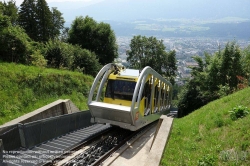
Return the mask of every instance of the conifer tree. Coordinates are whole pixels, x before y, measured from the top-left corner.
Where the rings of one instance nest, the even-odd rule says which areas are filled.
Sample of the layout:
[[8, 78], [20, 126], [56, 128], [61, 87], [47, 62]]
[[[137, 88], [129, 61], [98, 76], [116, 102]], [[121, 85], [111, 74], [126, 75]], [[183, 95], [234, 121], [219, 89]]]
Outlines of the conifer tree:
[[38, 32], [36, 9], [35, 0], [24, 0], [20, 7], [19, 15], [18, 19], [18, 23], [26, 32], [30, 38], [36, 41], [38, 41], [38, 40], [37, 36]]
[[52, 10], [52, 23], [53, 25], [51, 31], [51, 38], [53, 39], [59, 36], [60, 34], [60, 29], [61, 31], [64, 27], [65, 20], [64, 19], [62, 16], [62, 13], [58, 10], [56, 9], [58, 8], [53, 7]]
[[46, 42], [47, 41], [52, 37], [53, 22], [52, 21], [52, 13], [49, 8], [47, 2], [44, 0], [37, 0], [36, 9], [37, 16], [38, 32], [38, 41]]
[[52, 14], [46, 1], [44, 0], [24, 0], [20, 8], [19, 15], [18, 24], [25, 29], [26, 32], [30, 37], [31, 38], [36, 41], [45, 42], [49, 40], [53, 35], [52, 30], [53, 29]]

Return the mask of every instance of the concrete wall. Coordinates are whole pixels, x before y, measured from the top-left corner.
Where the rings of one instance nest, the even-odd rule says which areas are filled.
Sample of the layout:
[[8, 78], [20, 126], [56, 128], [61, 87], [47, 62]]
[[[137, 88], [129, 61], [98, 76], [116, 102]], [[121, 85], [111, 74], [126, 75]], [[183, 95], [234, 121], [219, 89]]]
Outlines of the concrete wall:
[[65, 114], [68, 114], [80, 111], [71, 100], [68, 99], [64, 100], [60, 99], [56, 101], [38, 109], [31, 112], [15, 119], [11, 121], [4, 124], [5, 125], [0, 126], [0, 134], [1, 132], [1, 128], [2, 128], [20, 123], [28, 123], [33, 121], [40, 120], [46, 118], [57, 116]]

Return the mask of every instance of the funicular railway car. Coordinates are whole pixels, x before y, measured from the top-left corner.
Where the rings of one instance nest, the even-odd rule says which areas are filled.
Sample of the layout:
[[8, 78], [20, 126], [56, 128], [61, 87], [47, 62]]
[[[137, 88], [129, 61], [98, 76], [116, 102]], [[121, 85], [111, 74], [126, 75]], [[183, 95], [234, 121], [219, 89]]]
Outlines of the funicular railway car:
[[[111, 63], [106, 65], [100, 70], [95, 79], [90, 90], [88, 101], [88, 106], [90, 110], [92, 117], [92, 122], [101, 123], [108, 123], [112, 125], [119, 126], [126, 129], [133, 131], [137, 130], [146, 125], [158, 119], [161, 115], [169, 112], [171, 104], [172, 92], [172, 86], [170, 82], [169, 82], [149, 66], [145, 67], [142, 71], [131, 69], [126, 69], [123, 67]], [[101, 95], [104, 93], [104, 96]]]

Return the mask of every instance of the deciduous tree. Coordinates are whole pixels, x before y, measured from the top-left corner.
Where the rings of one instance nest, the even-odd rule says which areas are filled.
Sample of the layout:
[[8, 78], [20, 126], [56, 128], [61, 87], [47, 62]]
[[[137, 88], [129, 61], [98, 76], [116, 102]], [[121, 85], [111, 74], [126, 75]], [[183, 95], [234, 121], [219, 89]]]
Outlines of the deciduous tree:
[[47, 62], [48, 66], [55, 68], [61, 68], [70, 69], [73, 62], [73, 55], [74, 49], [72, 45], [62, 42], [56, 39], [57, 40], [49, 40], [45, 45], [45, 58], [49, 61]]
[[148, 37], [139, 35], [133, 37], [130, 43], [130, 50], [127, 51], [127, 56], [128, 54], [127, 60], [129, 63], [131, 68], [140, 69], [145, 68], [143, 67], [149, 66], [151, 67], [159, 73], [166, 77], [173, 83], [174, 83], [174, 79], [176, 75], [176, 71], [177, 69], [176, 64], [175, 51], [165, 52], [165, 47], [162, 40], [158, 40], [154, 37]]
[[28, 58], [32, 51], [32, 46], [31, 41], [30, 39], [22, 28], [18, 26], [9, 26], [5, 28], [3, 28], [0, 32], [0, 46], [1, 44], [0, 51], [0, 59], [7, 62], [24, 63], [28, 63]]
[[90, 51], [86, 49], [82, 49], [82, 48], [78, 46], [73, 46], [75, 47], [74, 56], [74, 60], [72, 65], [72, 69], [80, 71], [79, 70], [85, 74], [92, 75], [94, 78], [99, 71], [101, 67], [101, 66], [98, 61], [94, 52], [90, 52]]
[[77, 70], [83, 72], [84, 74], [88, 74], [94, 76], [96, 75], [100, 68], [100, 65], [97, 58], [96, 57], [95, 53], [88, 51], [90, 50], [82, 49], [80, 46], [67, 43], [65, 43], [57, 39], [53, 40], [49, 40], [46, 44], [45, 47], [45, 56], [48, 61], [48, 63], [47, 61], [48, 66], [55, 68], [62, 68], [72, 70]]
[[11, 21], [12, 25], [16, 25], [17, 20], [18, 16], [18, 6], [17, 8], [16, 3], [14, 0], [10, 0], [7, 2], [4, 1], [4, 3], [0, 2], [2, 3], [2, 14], [8, 16], [9, 16], [9, 17]]
[[87, 49], [93, 52], [98, 56], [99, 62], [103, 65], [114, 61], [114, 59], [118, 57], [118, 52], [115, 35], [109, 24], [103, 23], [104, 22], [98, 23], [94, 20], [94, 19], [87, 16], [85, 18], [81, 16], [76, 18], [73, 22], [71, 27], [69, 31], [69, 37], [68, 42], [72, 44], [76, 44], [81, 46], [82, 48]]
[[175, 80], [177, 69], [177, 64], [176, 66], [177, 61], [176, 58], [176, 54], [175, 50], [169, 52], [166, 54], [168, 55], [164, 57], [166, 58], [163, 62], [163, 66], [162, 66], [164, 70], [164, 76], [168, 78], [173, 85], [175, 84]]

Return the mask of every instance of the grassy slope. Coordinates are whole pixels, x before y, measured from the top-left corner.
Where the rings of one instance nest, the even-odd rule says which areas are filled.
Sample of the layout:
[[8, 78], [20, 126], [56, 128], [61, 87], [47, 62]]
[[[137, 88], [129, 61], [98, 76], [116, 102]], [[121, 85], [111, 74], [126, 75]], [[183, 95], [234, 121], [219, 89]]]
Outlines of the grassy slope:
[[56, 100], [61, 99], [71, 99], [76, 105], [79, 109], [84, 110], [88, 110], [87, 103], [87, 96], [91, 85], [93, 81], [93, 77], [84, 75], [78, 72], [72, 72], [64, 70], [60, 70], [40, 68], [31, 66], [27, 66], [0, 62], [0, 125], [8, 121], [16, 118], [24, 114], [39, 108]]
[[165, 152], [162, 161], [161, 165], [209, 165], [209, 163], [213, 165], [250, 165], [250, 115], [238, 120], [234, 121], [231, 120], [229, 112], [234, 107], [238, 105], [242, 105], [250, 108], [250, 88], [247, 88], [231, 95], [212, 102], [187, 116], [186, 117], [174, 120], [172, 131], [169, 142], [165, 148]]

